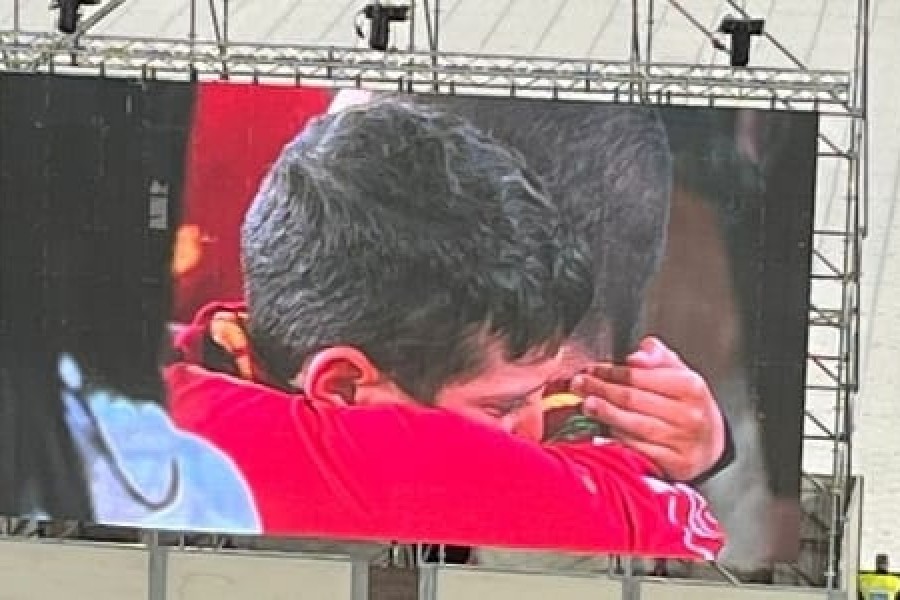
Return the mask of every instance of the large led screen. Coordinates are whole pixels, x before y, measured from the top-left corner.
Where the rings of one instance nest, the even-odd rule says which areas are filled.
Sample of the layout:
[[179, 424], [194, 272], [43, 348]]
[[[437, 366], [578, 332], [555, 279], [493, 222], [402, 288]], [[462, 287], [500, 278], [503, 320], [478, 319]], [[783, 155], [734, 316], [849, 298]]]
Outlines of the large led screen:
[[817, 119], [813, 114], [471, 97], [419, 96], [223, 83], [177, 83], [6, 74], [0, 81], [0, 426], [0, 510], [3, 514], [185, 531], [451, 545], [490, 552], [525, 550], [763, 563], [788, 556], [796, 540], [808, 283]]

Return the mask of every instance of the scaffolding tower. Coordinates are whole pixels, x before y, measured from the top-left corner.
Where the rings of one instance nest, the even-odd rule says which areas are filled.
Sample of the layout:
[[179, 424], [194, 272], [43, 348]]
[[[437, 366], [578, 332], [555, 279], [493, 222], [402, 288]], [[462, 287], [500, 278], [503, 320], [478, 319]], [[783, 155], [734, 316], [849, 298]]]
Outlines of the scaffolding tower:
[[[852, 449], [854, 401], [859, 385], [860, 296], [861, 247], [868, 227], [868, 154], [867, 91], [870, 0], [857, 0], [853, 66], [849, 69], [810, 70], [773, 36], [765, 36], [793, 66], [785, 68], [745, 68], [706, 64], [661, 63], [653, 61], [654, 0], [632, 0], [633, 28], [628, 60], [603, 60], [474, 54], [443, 52], [440, 47], [440, 0], [411, 0], [413, 19], [424, 18], [428, 35], [424, 44], [415, 40], [415, 24], [411, 25], [408, 49], [383, 52], [357, 48], [231, 42], [228, 36], [228, 0], [217, 0], [221, 10], [212, 12], [215, 40], [197, 38], [197, 0], [190, 0], [188, 36], [183, 40], [91, 35], [91, 29], [115, 10], [127, 10], [127, 0], [107, 0], [84, 19], [73, 35], [22, 30], [19, 26], [19, 0], [14, 0], [13, 30], [0, 31], [0, 67], [1, 71], [96, 75], [180, 80], [219, 79], [260, 82], [273, 81], [424, 93], [495, 95], [635, 103], [755, 108], [819, 112], [818, 170], [838, 162], [844, 179], [841, 196], [842, 225], [817, 227], [814, 232], [805, 403], [804, 449], [827, 443], [831, 452], [830, 472], [804, 473], [803, 482], [822, 496], [829, 513], [822, 532], [828, 558], [821, 571], [827, 589], [837, 589], [841, 573], [853, 573], [840, 562], [847, 503], [852, 491]], [[687, 26], [712, 39], [713, 35], [676, 0], [658, 0], [672, 5], [684, 18]], [[724, 0], [730, 9], [744, 17], [749, 16], [735, 0]], [[832, 130], [849, 132], [839, 138], [826, 133]], [[641, 22], [646, 22], [645, 37], [640, 39]]]

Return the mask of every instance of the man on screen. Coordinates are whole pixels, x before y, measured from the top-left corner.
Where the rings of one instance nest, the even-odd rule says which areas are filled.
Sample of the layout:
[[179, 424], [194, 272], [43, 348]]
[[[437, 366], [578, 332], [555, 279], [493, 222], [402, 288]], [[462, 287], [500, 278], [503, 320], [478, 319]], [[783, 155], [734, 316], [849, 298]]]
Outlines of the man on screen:
[[[522, 153], [530, 168], [550, 184], [550, 197], [579, 228], [579, 234], [587, 240], [594, 264], [595, 295], [593, 304], [567, 346], [566, 356], [586, 364], [615, 358], [620, 364], [635, 348], [642, 331], [640, 319], [648, 285], [656, 275], [665, 243], [673, 175], [667, 132], [654, 108], [572, 103], [447, 96], [419, 96], [417, 102], [433, 103], [465, 118], [506, 145]], [[201, 86], [189, 155], [186, 230], [199, 229], [210, 243], [206, 262], [179, 273], [176, 300], [180, 315], [204, 301], [241, 298], [233, 285], [242, 278], [238, 270], [237, 228], [250, 201], [247, 185], [261, 177], [283, 145], [322, 102], [323, 90], [216, 84]], [[601, 401], [595, 412], [622, 441], [653, 441], [652, 456], [667, 474], [681, 480], [718, 472], [730, 454], [722, 451], [723, 424], [717, 404], [704, 380], [697, 383], [698, 392], [686, 398], [678, 381], [657, 381], [654, 389], [673, 388], [662, 398], [652, 389], [639, 393], [646, 400], [626, 409]], [[363, 90], [342, 90], [331, 101], [330, 113], [372, 101], [373, 93]], [[540, 435], [541, 407], [535, 404], [519, 414], [531, 421], [531, 435]], [[180, 242], [178, 256], [196, 257], [195, 247]], [[665, 377], [666, 364], [643, 363], [643, 367]], [[198, 289], [184, 283], [185, 279], [218, 283]], [[243, 126], [237, 129], [220, 127], [239, 115]], [[677, 359], [683, 378], [700, 379]], [[247, 152], [245, 139], [253, 139], [253, 152]], [[672, 352], [649, 354], [657, 359]]]
[[[643, 107], [521, 100], [513, 102], [491, 98], [436, 96], [423, 100], [463, 116], [506, 145], [521, 152], [529, 167], [545, 180], [550, 198], [576, 227], [577, 234], [587, 243], [594, 275], [594, 301], [564, 346], [567, 361], [575, 370], [584, 365], [615, 362], [621, 368], [593, 370], [606, 376], [593, 380], [585, 394], [592, 396], [588, 412], [611, 428], [616, 437], [653, 458], [670, 477], [679, 480], [705, 480], [725, 466], [730, 458], [729, 433], [715, 400], [704, 380], [660, 340], [649, 338], [638, 344], [645, 331], [642, 315], [649, 286], [657, 274], [666, 244], [673, 179], [673, 161], [665, 129], [655, 108]], [[352, 102], [365, 101], [357, 95]]]
[[[245, 322], [239, 307], [219, 306], [204, 312], [179, 341], [185, 360], [167, 369], [173, 415], [180, 424], [214, 442], [234, 459], [250, 481], [267, 533], [490, 544], [589, 551], [639, 552], [710, 559], [722, 545], [721, 535], [699, 496], [688, 488], [663, 482], [656, 467], [641, 455], [614, 443], [587, 442], [548, 448], [509, 436], [507, 432], [533, 433], [540, 424], [523, 417], [552, 378], [571, 375], [557, 350], [590, 303], [592, 280], [586, 256], [520, 158], [457, 118], [398, 102], [383, 102], [320, 119], [287, 148], [263, 184], [243, 226], [243, 256], [248, 304]], [[201, 369], [197, 362], [210, 363], [255, 382]], [[373, 462], [387, 447], [396, 453], [395, 463]], [[251, 346], [233, 343], [246, 328]], [[220, 354], [229, 345], [236, 358]]]
[[[520, 151], [528, 163], [547, 183], [549, 195], [577, 227], [578, 235], [586, 241], [594, 264], [595, 286], [593, 303], [565, 345], [566, 360], [575, 367], [616, 360], [617, 368], [599, 370], [605, 375], [591, 385], [589, 405], [581, 410], [608, 425], [614, 437], [648, 455], [673, 478], [691, 479], [696, 483], [709, 478], [726, 467], [733, 456], [729, 432], [707, 383], [660, 339], [648, 338], [637, 344], [646, 329], [641, 315], [648, 289], [657, 274], [666, 243], [673, 179], [673, 160], [665, 128], [655, 108], [575, 103], [446, 96], [435, 96], [422, 99], [468, 119], [504, 143]], [[536, 567], [605, 567], [605, 560], [582, 557], [478, 551], [478, 562], [495, 566]], [[556, 432], [561, 415], [572, 414], [572, 408], [553, 408], [555, 399], [548, 400], [548, 433]]]

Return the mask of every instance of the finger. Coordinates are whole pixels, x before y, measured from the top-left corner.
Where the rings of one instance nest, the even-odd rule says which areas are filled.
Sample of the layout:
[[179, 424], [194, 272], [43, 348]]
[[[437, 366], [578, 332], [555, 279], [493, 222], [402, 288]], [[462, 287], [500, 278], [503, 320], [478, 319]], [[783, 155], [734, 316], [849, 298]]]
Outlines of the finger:
[[630, 355], [626, 358], [626, 365], [639, 368], [676, 368], [685, 366], [680, 357], [660, 340], [658, 338], [650, 336], [643, 339], [640, 344], [637, 352]]
[[690, 474], [685, 468], [685, 462], [681, 456], [675, 451], [670, 448], [656, 444], [623, 436], [618, 432], [613, 431], [612, 436], [626, 446], [640, 453], [650, 460], [667, 476], [671, 477], [676, 480], [685, 480], [690, 478]]
[[[587, 397], [596, 397], [602, 402], [611, 404], [627, 413], [636, 413], [675, 425], [684, 425], [684, 406], [675, 400], [653, 393], [627, 386], [596, 380], [590, 385], [585, 385], [581, 394]], [[586, 402], [584, 410], [589, 413], [591, 408]]]
[[654, 339], [649, 337], [643, 339], [640, 343], [637, 350], [626, 357], [625, 363], [630, 366], [641, 368], [653, 368], [662, 366], [666, 357], [660, 345], [654, 343]]
[[686, 368], [655, 368], [642, 369], [623, 366], [614, 366], [605, 364], [591, 366], [585, 374], [581, 374], [573, 379], [573, 392], [581, 393], [577, 385], [592, 385], [590, 376], [599, 381], [633, 387], [673, 399], [686, 400], [705, 399], [712, 394], [705, 380], [698, 373]]
[[671, 440], [677, 437], [679, 430], [663, 420], [656, 417], [626, 410], [602, 398], [590, 397], [585, 400], [584, 410], [586, 415], [603, 423], [615, 430], [620, 432], [623, 436], [661, 445], [672, 446]]

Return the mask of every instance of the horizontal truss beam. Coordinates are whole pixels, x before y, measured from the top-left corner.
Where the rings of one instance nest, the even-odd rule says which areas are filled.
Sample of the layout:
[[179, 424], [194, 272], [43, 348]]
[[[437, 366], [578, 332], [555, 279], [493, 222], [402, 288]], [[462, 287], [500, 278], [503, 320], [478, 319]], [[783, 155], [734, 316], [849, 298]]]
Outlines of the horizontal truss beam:
[[74, 67], [101, 73], [112, 72], [152, 75], [159, 78], [201, 76], [326, 80], [347, 84], [386, 84], [414, 91], [463, 88], [548, 91], [618, 97], [621, 93], [639, 93], [642, 97], [672, 100], [709, 99], [721, 105], [731, 102], [797, 110], [832, 110], [852, 113], [851, 72], [764, 68], [738, 68], [716, 65], [666, 64], [633, 64], [627, 61], [577, 60], [560, 58], [528, 58], [507, 56], [393, 51], [379, 52], [361, 48], [353, 48], [202, 42], [84, 35], [75, 44], [57, 34], [36, 32], [0, 32], [0, 67], [10, 70], [49, 71]]

